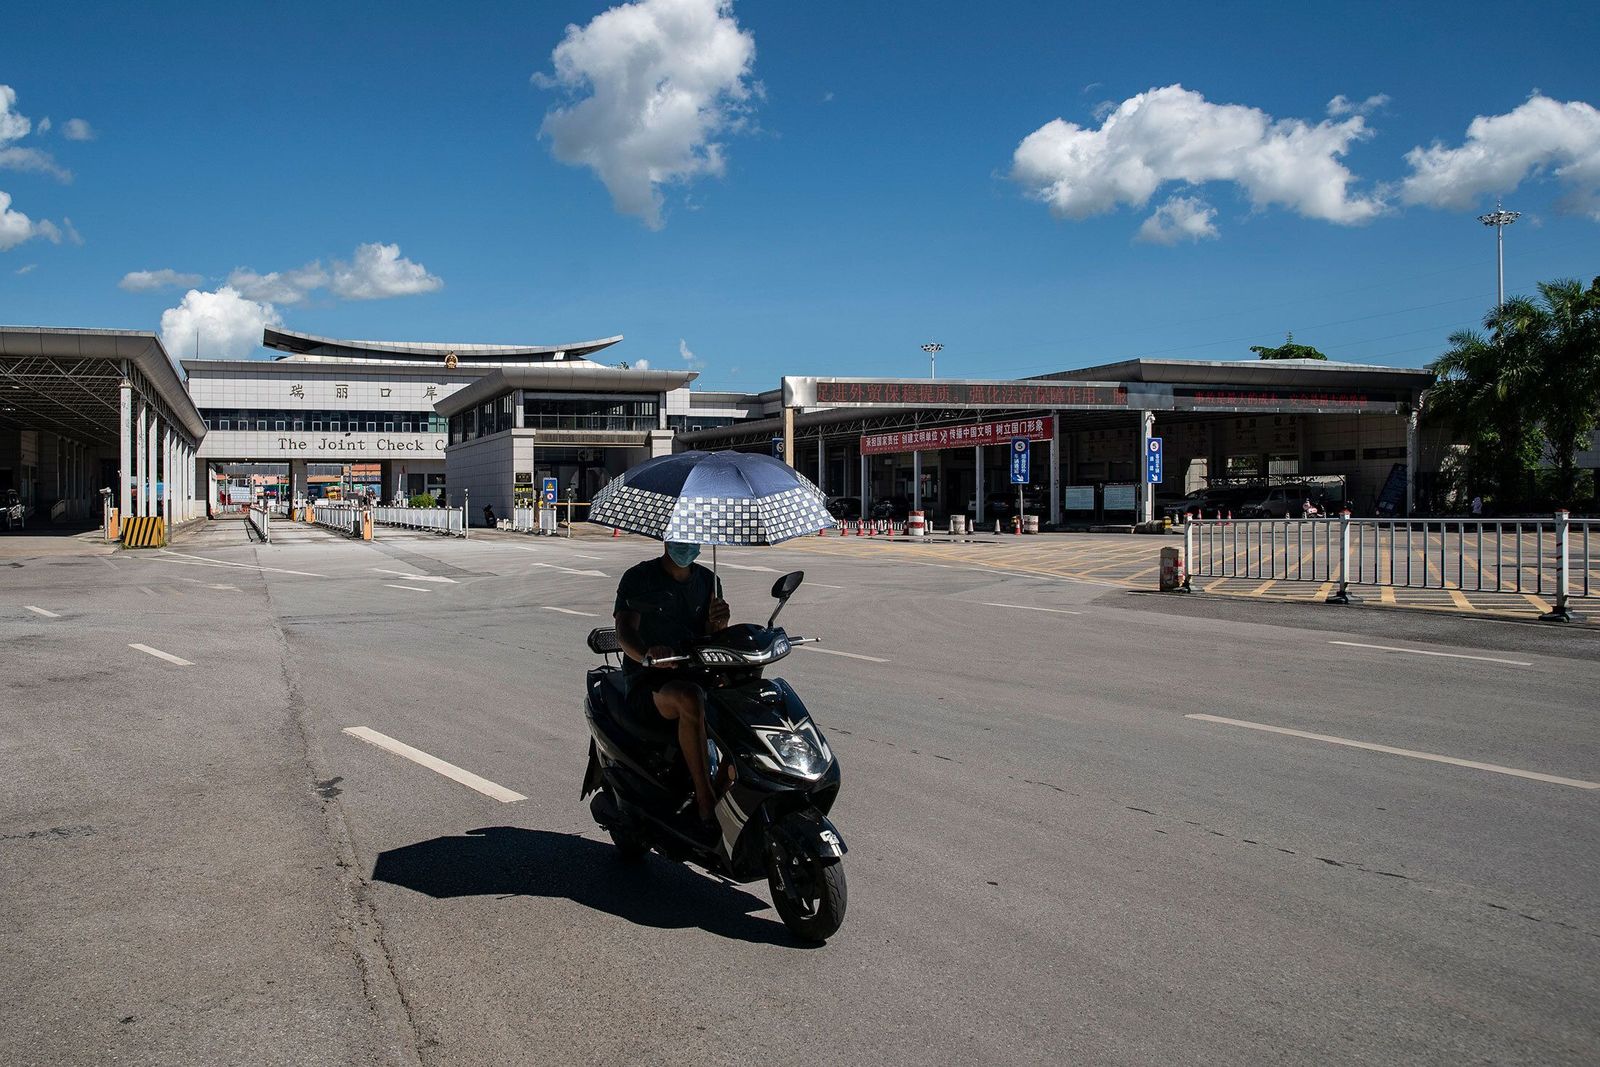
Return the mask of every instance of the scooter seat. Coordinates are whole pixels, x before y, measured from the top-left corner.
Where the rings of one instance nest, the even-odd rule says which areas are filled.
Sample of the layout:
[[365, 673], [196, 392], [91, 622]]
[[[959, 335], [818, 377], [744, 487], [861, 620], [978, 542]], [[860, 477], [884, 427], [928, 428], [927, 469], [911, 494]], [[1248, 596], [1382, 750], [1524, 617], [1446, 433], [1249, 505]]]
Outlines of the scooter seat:
[[610, 731], [619, 740], [644, 753], [658, 754], [664, 749], [669, 752], [677, 752], [676, 729], [674, 724], [658, 715], [644, 716], [631, 707], [627, 692], [627, 678], [622, 670], [611, 667], [589, 671], [591, 691], [598, 709], [604, 712], [603, 727], [615, 727]]

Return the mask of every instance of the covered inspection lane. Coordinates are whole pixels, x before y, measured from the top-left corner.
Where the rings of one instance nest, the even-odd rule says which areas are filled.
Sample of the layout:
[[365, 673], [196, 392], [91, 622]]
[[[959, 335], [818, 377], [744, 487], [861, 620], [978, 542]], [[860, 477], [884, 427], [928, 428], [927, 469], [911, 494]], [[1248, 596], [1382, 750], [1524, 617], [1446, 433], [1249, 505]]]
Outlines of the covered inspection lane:
[[168, 527], [206, 514], [194, 457], [207, 428], [187, 393], [181, 373], [155, 334], [138, 331], [0, 326], [0, 493], [14, 489], [34, 522], [78, 527], [99, 524], [102, 490], [109, 490], [121, 516], [161, 517]]

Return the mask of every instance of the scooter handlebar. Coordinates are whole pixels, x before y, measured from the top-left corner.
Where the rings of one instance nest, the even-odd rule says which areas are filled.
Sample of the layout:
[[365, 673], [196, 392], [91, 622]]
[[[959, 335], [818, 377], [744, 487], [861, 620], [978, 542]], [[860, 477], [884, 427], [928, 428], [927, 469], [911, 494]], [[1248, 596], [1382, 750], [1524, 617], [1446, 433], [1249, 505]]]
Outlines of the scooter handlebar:
[[693, 657], [686, 655], [677, 655], [665, 657], [652, 657], [647, 655], [643, 661], [643, 665], [648, 668], [692, 661]]

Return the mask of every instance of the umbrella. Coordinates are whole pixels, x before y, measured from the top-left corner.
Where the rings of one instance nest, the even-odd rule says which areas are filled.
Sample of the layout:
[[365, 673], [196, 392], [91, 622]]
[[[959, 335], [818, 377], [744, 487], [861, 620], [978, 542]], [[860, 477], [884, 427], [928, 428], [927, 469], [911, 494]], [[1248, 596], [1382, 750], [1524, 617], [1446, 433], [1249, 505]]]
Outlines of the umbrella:
[[612, 480], [593, 497], [587, 521], [664, 541], [702, 544], [717, 545], [773, 545], [835, 525], [818, 487], [777, 458], [755, 453], [689, 451], [646, 461]]

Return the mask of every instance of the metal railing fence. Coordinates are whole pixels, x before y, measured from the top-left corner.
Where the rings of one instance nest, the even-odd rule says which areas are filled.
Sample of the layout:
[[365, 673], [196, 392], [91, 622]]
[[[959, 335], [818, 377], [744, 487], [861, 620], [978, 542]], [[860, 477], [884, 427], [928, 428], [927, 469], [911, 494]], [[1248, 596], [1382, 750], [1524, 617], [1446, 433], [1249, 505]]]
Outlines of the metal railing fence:
[[313, 519], [316, 524], [353, 536], [360, 536], [360, 508], [349, 504], [322, 502], [313, 503]]
[[270, 530], [271, 525], [272, 509], [263, 504], [253, 504], [246, 510], [246, 519], [260, 537], [263, 543], [270, 543], [271, 539]]
[[453, 536], [466, 537], [465, 507], [455, 508], [428, 508], [404, 506], [378, 506], [372, 508], [373, 520], [376, 524], [410, 529], [425, 530]]
[[1328, 600], [1347, 602], [1351, 585], [1526, 594], [1555, 599], [1550, 618], [1570, 618], [1568, 600], [1600, 594], [1600, 520], [1570, 518], [1566, 512], [1556, 512], [1550, 519], [1355, 519], [1346, 514], [1328, 518], [1193, 520], [1185, 525], [1185, 566], [1188, 577], [1337, 583]]

